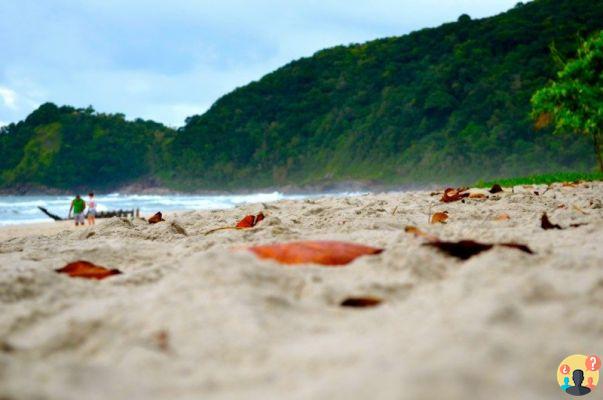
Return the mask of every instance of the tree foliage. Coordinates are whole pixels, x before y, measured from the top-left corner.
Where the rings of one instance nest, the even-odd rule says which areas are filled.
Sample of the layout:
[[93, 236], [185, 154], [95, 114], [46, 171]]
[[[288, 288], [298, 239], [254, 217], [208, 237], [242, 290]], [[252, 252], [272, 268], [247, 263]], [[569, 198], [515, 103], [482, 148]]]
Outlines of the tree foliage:
[[3, 127], [0, 131], [0, 183], [4, 186], [32, 185], [66, 189], [71, 188], [106, 189], [131, 181], [156, 175], [165, 166], [161, 157], [162, 151], [173, 135], [172, 131], [157, 123], [150, 121], [137, 120], [133, 122], [126, 121], [123, 114], [108, 114], [96, 113], [93, 108], [79, 109], [67, 106], [59, 107], [51, 103], [45, 103], [21, 122]]
[[560, 133], [573, 132], [587, 135], [593, 139], [595, 154], [602, 172], [603, 170], [603, 162], [600, 145], [603, 131], [603, 31], [595, 34], [581, 45], [576, 58], [566, 63], [555, 79], [544, 88], [536, 92], [532, 98], [533, 111], [532, 115], [536, 120], [536, 127], [541, 128], [553, 124], [555, 131]]

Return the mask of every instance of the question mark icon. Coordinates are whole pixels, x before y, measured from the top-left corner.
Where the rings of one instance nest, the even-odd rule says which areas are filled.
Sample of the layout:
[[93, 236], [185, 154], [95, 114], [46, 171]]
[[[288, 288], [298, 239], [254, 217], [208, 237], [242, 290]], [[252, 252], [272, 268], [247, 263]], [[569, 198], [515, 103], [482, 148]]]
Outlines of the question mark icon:
[[585, 365], [588, 370], [592, 371], [596, 371], [600, 369], [601, 365], [601, 361], [599, 357], [595, 355], [591, 355], [587, 357]]
[[566, 375], [570, 372], [570, 368], [569, 365], [565, 364], [563, 364], [560, 366], [560, 370], [561, 374]]

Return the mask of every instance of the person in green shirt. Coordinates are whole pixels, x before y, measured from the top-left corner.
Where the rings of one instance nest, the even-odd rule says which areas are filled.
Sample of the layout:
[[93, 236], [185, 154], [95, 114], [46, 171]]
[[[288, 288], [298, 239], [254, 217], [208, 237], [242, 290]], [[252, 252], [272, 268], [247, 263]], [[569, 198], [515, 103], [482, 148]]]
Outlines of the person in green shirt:
[[76, 227], [81, 224], [83, 227], [85, 218], [84, 217], [84, 211], [86, 207], [86, 204], [79, 194], [72, 200], [69, 211], [69, 218], [71, 215], [72, 210], [75, 222]]

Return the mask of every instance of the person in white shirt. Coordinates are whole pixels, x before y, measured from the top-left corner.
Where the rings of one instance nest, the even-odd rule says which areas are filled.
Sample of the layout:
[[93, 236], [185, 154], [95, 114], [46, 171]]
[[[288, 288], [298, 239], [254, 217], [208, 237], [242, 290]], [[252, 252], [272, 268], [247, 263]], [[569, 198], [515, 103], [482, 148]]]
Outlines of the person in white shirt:
[[96, 202], [94, 197], [94, 193], [90, 192], [88, 195], [89, 199], [87, 203], [88, 207], [87, 216], [87, 220], [89, 225], [94, 225], [95, 223], [96, 209]]

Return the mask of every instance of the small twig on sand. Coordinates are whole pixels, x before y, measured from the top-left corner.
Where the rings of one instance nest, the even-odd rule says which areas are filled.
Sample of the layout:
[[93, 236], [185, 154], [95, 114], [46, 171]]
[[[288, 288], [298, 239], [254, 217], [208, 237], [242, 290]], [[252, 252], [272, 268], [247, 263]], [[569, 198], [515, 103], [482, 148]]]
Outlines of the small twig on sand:
[[206, 232], [205, 233], [204, 235], [207, 235], [213, 233], [217, 231], [224, 230], [228, 230], [230, 229], [237, 230], [242, 228], [232, 227], [228, 226], [230, 227], [222, 227], [213, 229]]
[[396, 206], [392, 212], [392, 215], [396, 215], [395, 214], [398, 208], [398, 206]]
[[548, 186], [547, 184], [547, 188], [542, 192], [542, 196], [543, 195], [548, 191], [551, 189], [552, 185], [550, 183]]
[[431, 221], [432, 210], [432, 206], [430, 203], [428, 214], [428, 225]]

